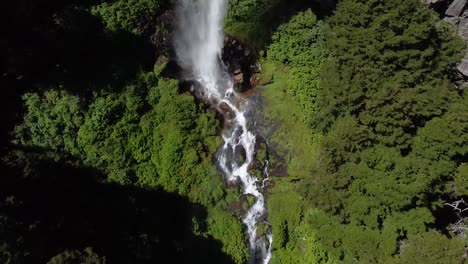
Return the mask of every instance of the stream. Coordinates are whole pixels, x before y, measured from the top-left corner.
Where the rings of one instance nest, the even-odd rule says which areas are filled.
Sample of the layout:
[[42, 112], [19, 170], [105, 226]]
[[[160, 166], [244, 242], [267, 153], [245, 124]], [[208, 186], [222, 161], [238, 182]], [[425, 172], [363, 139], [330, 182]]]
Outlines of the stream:
[[[266, 177], [261, 180], [250, 174], [249, 167], [254, 159], [256, 138], [252, 121], [246, 113], [252, 109], [253, 101], [234, 90], [233, 78], [221, 58], [224, 43], [223, 41], [224, 35], [222, 26], [227, 8], [227, 0], [182, 0], [177, 11], [177, 30], [174, 41], [178, 62], [187, 73], [186, 80], [194, 80], [200, 84], [197, 92], [202, 94], [203, 99], [225, 117], [224, 121], [226, 125], [223, 131], [222, 136], [224, 142], [217, 155], [218, 166], [228, 182], [239, 182], [245, 195], [255, 197], [255, 202], [248, 210], [242, 220], [246, 227], [246, 231], [249, 238], [250, 264], [268, 263], [271, 257], [272, 234], [270, 225], [266, 220], [267, 211], [263, 191], [268, 178], [267, 167], [265, 171]], [[256, 235], [259, 222], [268, 227], [266, 232]], [[243, 159], [239, 161], [236, 157], [239, 152], [243, 153]]]

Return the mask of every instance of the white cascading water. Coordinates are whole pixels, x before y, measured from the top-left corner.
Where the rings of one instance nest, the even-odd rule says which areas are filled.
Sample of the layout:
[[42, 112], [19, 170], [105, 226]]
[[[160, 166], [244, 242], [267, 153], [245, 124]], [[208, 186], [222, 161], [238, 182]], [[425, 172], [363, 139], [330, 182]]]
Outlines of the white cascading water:
[[[223, 34], [222, 25], [227, 9], [227, 0], [182, 0], [177, 11], [178, 28], [174, 41], [177, 57], [180, 65], [191, 74], [187, 79], [194, 79], [201, 84], [206, 100], [221, 112], [226, 111], [226, 104], [233, 114], [231, 119], [227, 120], [229, 127], [223, 134], [224, 144], [218, 155], [219, 166], [230, 183], [238, 180], [242, 183], [244, 194], [254, 196], [255, 201], [243, 219], [249, 238], [249, 245], [251, 254], [249, 263], [268, 263], [271, 257], [271, 248], [272, 240], [271, 227], [263, 236], [257, 237], [257, 226], [260, 221], [269, 225], [265, 220], [266, 213], [265, 200], [262, 192], [265, 182], [268, 178], [267, 169], [265, 169], [266, 178], [261, 182], [255, 177], [248, 173], [248, 168], [254, 157], [256, 137], [249, 129], [245, 113], [249, 100], [241, 97], [234, 91], [232, 78], [227, 72], [226, 68], [221, 59], [224, 38]], [[245, 151], [245, 160], [242, 164], [238, 164], [235, 159], [236, 153], [236, 147], [242, 147]], [[225, 105], [222, 110], [221, 105]]]

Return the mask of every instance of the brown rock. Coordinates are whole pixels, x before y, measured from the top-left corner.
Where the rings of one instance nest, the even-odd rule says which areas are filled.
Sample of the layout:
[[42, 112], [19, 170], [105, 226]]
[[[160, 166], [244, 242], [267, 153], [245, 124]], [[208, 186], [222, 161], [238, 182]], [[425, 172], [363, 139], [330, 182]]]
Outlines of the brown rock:
[[235, 117], [235, 113], [234, 112], [228, 104], [224, 102], [221, 102], [218, 106], [218, 108], [222, 114], [223, 114], [229, 119], [231, 119]]
[[243, 73], [239, 71], [239, 73], [235, 74], [234, 77], [234, 83], [237, 84], [242, 84], [244, 81], [244, 77]]

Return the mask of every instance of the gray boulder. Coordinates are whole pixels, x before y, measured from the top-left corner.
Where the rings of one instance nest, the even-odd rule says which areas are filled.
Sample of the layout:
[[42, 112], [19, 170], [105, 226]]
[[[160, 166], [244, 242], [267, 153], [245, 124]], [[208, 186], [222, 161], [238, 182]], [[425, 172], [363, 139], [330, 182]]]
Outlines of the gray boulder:
[[459, 35], [466, 41], [468, 41], [468, 10], [466, 12], [465, 10], [463, 14], [460, 18], [459, 27]]
[[460, 16], [467, 3], [468, 0], [454, 0], [450, 5], [446, 11], [445, 13], [447, 16], [456, 17]]
[[458, 66], [457, 68], [460, 72], [462, 74], [467, 77], [468, 77], [468, 56], [466, 56]]

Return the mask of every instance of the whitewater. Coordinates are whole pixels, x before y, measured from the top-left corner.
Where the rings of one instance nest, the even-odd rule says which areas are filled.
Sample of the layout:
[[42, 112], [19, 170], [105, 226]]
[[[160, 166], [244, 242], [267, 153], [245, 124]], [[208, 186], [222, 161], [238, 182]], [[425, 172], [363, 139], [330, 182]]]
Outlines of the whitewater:
[[[250, 100], [235, 92], [233, 80], [221, 58], [224, 41], [224, 35], [222, 27], [227, 8], [227, 0], [182, 0], [177, 11], [177, 30], [174, 41], [178, 62], [185, 71], [190, 74], [185, 79], [196, 80], [203, 89], [203, 96], [205, 100], [220, 112], [225, 112], [227, 105], [233, 117], [226, 120], [227, 126], [222, 135], [224, 142], [217, 156], [218, 165], [225, 176], [228, 182], [241, 182], [244, 194], [255, 197], [255, 202], [248, 210], [243, 219], [249, 239], [250, 258], [249, 263], [255, 264], [260, 263], [268, 263], [271, 257], [272, 234], [270, 227], [265, 235], [257, 237], [257, 227], [260, 222], [269, 225], [265, 220], [267, 214], [263, 190], [268, 176], [261, 182], [255, 177], [248, 173], [249, 166], [254, 158], [256, 136], [253, 133], [245, 113], [249, 106]], [[234, 159], [236, 147], [242, 147], [245, 151], [245, 160], [241, 165]]]

